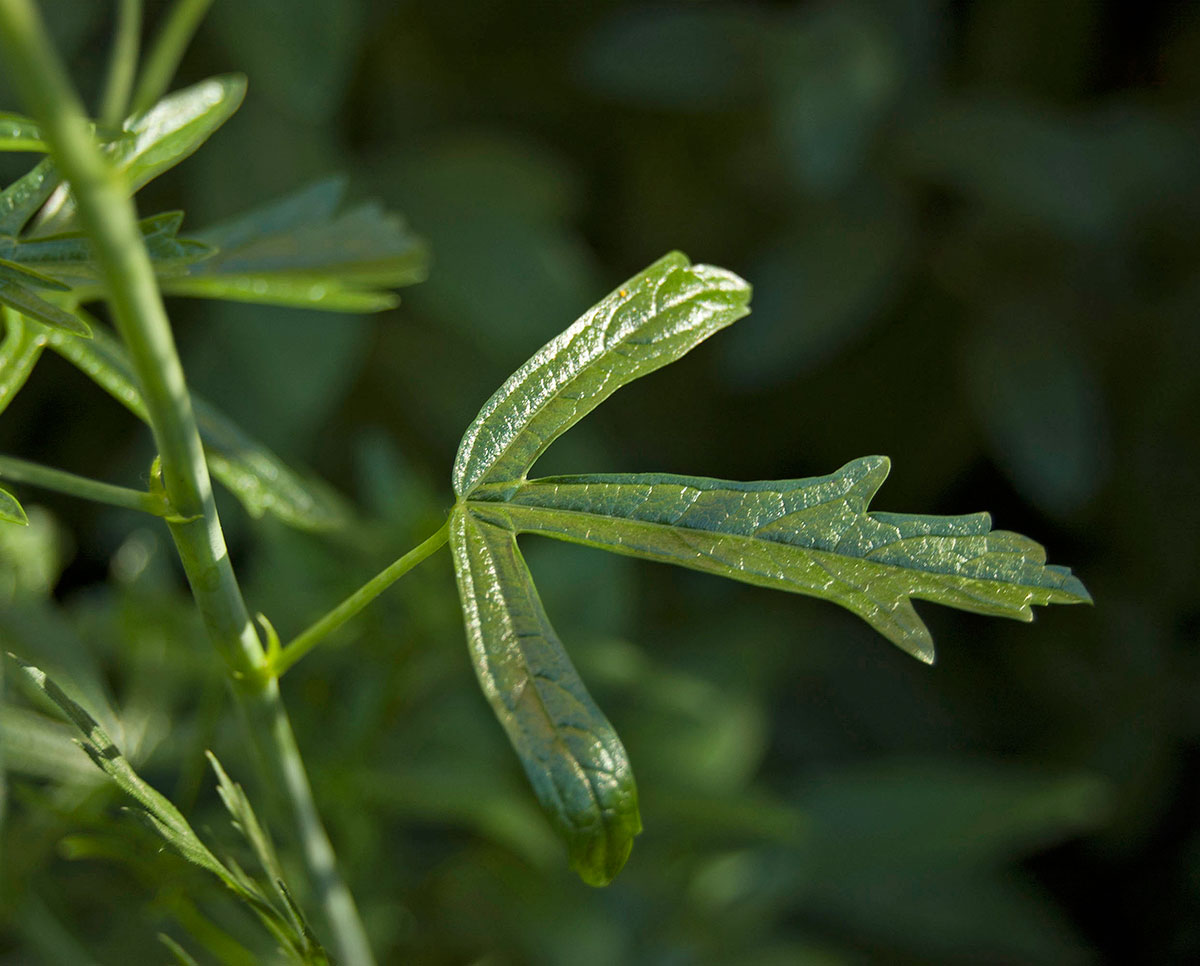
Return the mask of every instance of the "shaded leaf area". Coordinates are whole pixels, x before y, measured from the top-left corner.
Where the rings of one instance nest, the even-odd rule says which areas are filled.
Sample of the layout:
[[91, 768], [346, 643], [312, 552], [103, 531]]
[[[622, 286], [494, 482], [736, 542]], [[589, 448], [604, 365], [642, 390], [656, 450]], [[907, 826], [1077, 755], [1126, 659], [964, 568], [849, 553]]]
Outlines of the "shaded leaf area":
[[429, 267], [426, 245], [410, 231], [402, 219], [370, 201], [341, 211], [347, 181], [332, 177], [233, 220], [198, 233], [198, 243], [210, 246], [217, 253], [179, 277], [164, 281], [163, 290], [172, 294], [353, 312], [374, 312], [393, 307], [399, 300], [386, 289], [410, 285], [423, 280]]
[[589, 885], [607, 885], [627, 861], [634, 836], [641, 831], [636, 788], [625, 750], [613, 729], [586, 690], [551, 625], [511, 532], [483, 523], [461, 509], [451, 519], [451, 540], [470, 649], [479, 683], [519, 757], [541, 805], [568, 846], [572, 866]]
[[236, 863], [223, 862], [206, 846], [176, 806], [138, 774], [100, 724], [53, 681], [40, 668], [13, 657], [30, 682], [69, 719], [82, 737], [78, 743], [90, 759], [117, 787], [141, 807], [133, 813], [185, 860], [212, 874], [249, 907], [294, 963], [322, 966], [330, 961], [287, 893], [276, 858], [241, 787], [233, 783], [212, 754], [208, 757], [218, 779], [218, 791], [235, 825], [246, 836], [268, 876], [276, 883], [274, 890], [284, 900], [277, 905], [269, 901], [260, 885]]
[[28, 519], [24, 510], [14, 495], [4, 488], [0, 486], [0, 521], [22, 525], [28, 525]]
[[[340, 498], [325, 484], [301, 475], [287, 466], [268, 449], [247, 435], [204, 400], [194, 397], [193, 404], [212, 474], [233, 493], [252, 516], [271, 515], [292, 526], [315, 531], [326, 531], [344, 527], [350, 519], [349, 512]], [[93, 326], [94, 338], [86, 341], [47, 333], [46, 344], [78, 367], [119, 402], [145, 422], [145, 407], [130, 364], [122, 346], [96, 322]]]
[[535, 532], [770, 587], [830, 599], [858, 614], [892, 642], [922, 660], [933, 662], [932, 636], [911, 605], [913, 597], [983, 614], [1032, 621], [1031, 604], [1088, 602], [1092, 598], [1066, 568], [1046, 564], [1044, 548], [1017, 533], [992, 530], [988, 513], [954, 517], [868, 512], [869, 503], [886, 478], [891, 464], [886, 457], [865, 457], [828, 476], [801, 480], [748, 483], [652, 474], [565, 477], [536, 480], [513, 487], [497, 484], [476, 490], [469, 505], [478, 517], [516, 532]]

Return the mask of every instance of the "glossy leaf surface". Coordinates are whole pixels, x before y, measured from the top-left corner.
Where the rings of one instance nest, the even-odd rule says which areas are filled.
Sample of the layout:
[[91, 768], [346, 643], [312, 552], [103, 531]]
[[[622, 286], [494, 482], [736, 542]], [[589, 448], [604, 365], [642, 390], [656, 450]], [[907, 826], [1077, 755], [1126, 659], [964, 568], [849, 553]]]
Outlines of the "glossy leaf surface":
[[217, 254], [178, 277], [165, 282], [163, 288], [169, 294], [352, 312], [375, 312], [395, 306], [399, 300], [387, 289], [413, 284], [426, 277], [429, 256], [423, 242], [411, 233], [402, 219], [370, 201], [339, 212], [345, 189], [345, 179], [335, 178], [318, 182], [290, 196], [198, 234], [198, 240], [214, 249]]
[[28, 525], [28, 519], [22, 507], [14, 495], [4, 488], [0, 486], [0, 521], [15, 523], [21, 525]]
[[481, 482], [521, 480], [535, 461], [554, 440], [623, 385], [676, 360], [718, 330], [749, 313], [750, 286], [732, 272], [706, 265], [691, 265], [686, 256], [677, 252], [667, 255], [611, 293], [520, 367], [485, 405], [464, 436], [454, 465], [453, 482], [456, 493], [465, 498]]
[[460, 507], [451, 519], [451, 543], [472, 658], [480, 685], [520, 758], [541, 805], [567, 843], [572, 864], [585, 883], [607, 885], [625, 863], [641, 825], [633, 776], [622, 742], [583, 686], [547, 617], [512, 533], [482, 522]]
[[564, 477], [532, 481], [516, 488], [490, 488], [502, 501], [487, 505], [489, 487], [477, 491], [470, 505], [477, 517], [518, 532], [530, 531], [771, 587], [833, 600], [862, 617], [889, 640], [925, 662], [934, 660], [931, 634], [910, 604], [915, 597], [983, 614], [1032, 620], [1031, 604], [1089, 602], [1087, 591], [1065, 568], [1046, 565], [1042, 546], [1014, 532], [992, 530], [989, 515], [935, 516], [868, 512], [869, 503], [888, 475], [890, 464], [885, 456], [859, 458], [829, 476], [788, 481], [744, 483], [657, 474]]
[[[268, 513], [296, 528], [317, 531], [331, 530], [345, 525], [349, 516], [337, 496], [319, 482], [303, 478], [263, 445], [247, 435], [214, 407], [193, 395], [193, 405], [212, 474], [233, 493], [251, 515], [256, 517]], [[48, 345], [87, 374], [111, 395], [144, 421], [147, 417], [142, 397], [123, 347], [109, 334], [97, 325], [94, 339], [86, 342], [49, 334]]]

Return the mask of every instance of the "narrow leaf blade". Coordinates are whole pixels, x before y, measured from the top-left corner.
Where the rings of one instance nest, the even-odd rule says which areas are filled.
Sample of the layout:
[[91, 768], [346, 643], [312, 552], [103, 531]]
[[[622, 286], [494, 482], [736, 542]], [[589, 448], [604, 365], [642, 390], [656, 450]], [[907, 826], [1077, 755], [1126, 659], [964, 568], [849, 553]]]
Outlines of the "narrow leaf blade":
[[18, 313], [6, 307], [0, 307], [0, 314], [5, 324], [5, 337], [0, 346], [0, 414], [4, 411], [25, 383], [41, 355], [45, 342], [44, 336], [32, 326], [27, 325]]
[[0, 192], [0, 236], [15, 237], [22, 231], [28, 222], [37, 212], [61, 181], [51, 158], [45, 158], [29, 172]]
[[1032, 620], [1031, 604], [1091, 602], [1083, 585], [1064, 568], [1046, 565], [1044, 548], [1028, 538], [1005, 531], [994, 531], [987, 513], [950, 517], [868, 512], [868, 504], [889, 473], [889, 460], [876, 456], [857, 459], [829, 476], [788, 481], [744, 483], [657, 474], [565, 477], [533, 481], [514, 488], [497, 485], [480, 490], [469, 506], [480, 519], [521, 532], [531, 531], [716, 574], [750, 583], [825, 598], [850, 609], [903, 649], [928, 663], [934, 656], [932, 637], [910, 604], [914, 597], [982, 614]]
[[584, 881], [593, 885], [607, 885], [625, 863], [641, 825], [632, 770], [620, 740], [583, 685], [547, 617], [512, 533], [479, 521], [460, 505], [451, 517], [450, 540], [472, 658], [480, 685], [519, 757], [544, 811], [567, 843], [572, 865]]
[[[193, 404], [211, 473], [235, 495], [251, 516], [258, 517], [268, 513], [296, 528], [319, 532], [345, 528], [351, 515], [335, 492], [320, 481], [309, 479], [287, 466], [277, 455], [237, 427], [228, 417], [199, 397], [193, 396]], [[97, 325], [94, 339], [84, 342], [50, 333], [46, 344], [80, 369], [143, 421], [148, 419], [142, 396], [123, 347], [106, 331]]]
[[692, 265], [684, 255], [675, 251], [620, 286], [522, 365], [484, 406], [462, 439], [453, 471], [453, 485], [458, 496], [467, 497], [480, 483], [521, 480], [536, 460], [553, 441], [625, 384], [676, 360], [712, 334], [747, 314], [751, 286], [732, 272], [706, 265]]
[[0, 112], [0, 151], [47, 152], [49, 148], [45, 142], [39, 127], [31, 119], [9, 112]]
[[39, 296], [29, 290], [27, 273], [15, 271], [0, 262], [0, 302], [33, 320], [74, 336], [90, 338], [91, 330], [78, 316]]

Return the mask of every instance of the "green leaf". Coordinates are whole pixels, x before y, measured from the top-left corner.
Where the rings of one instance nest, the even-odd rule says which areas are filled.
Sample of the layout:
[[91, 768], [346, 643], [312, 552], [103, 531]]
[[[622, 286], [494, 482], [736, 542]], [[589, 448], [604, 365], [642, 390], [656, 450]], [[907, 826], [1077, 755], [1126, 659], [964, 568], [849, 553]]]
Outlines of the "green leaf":
[[41, 288], [64, 289], [61, 283], [15, 263], [0, 258], [0, 302], [22, 314], [47, 326], [78, 336], [90, 338], [91, 330], [80, 318], [57, 305], [42, 298], [30, 290], [30, 286]]
[[169, 294], [354, 312], [372, 312], [394, 307], [398, 300], [388, 289], [423, 281], [429, 264], [425, 244], [409, 231], [403, 220], [370, 201], [338, 213], [345, 188], [345, 179], [335, 178], [316, 183], [295, 194], [201, 233], [197, 238], [218, 253], [182, 276], [165, 281], [163, 288]]
[[[274, 453], [246, 434], [215, 408], [194, 395], [192, 401], [211, 472], [235, 495], [251, 515], [257, 517], [267, 512], [293, 527], [314, 531], [328, 531], [344, 527], [349, 522], [349, 512], [335, 493], [319, 481], [305, 478], [282, 462]], [[48, 332], [47, 344], [78, 367], [143, 421], [147, 420], [146, 408], [124, 349], [107, 331], [97, 324], [94, 339], [85, 342]]]
[[482, 689], [517, 752], [542, 807], [568, 845], [572, 865], [586, 883], [607, 885], [624, 864], [641, 827], [635, 783], [627, 757], [616, 733], [590, 697], [549, 622], [512, 533], [490, 526], [459, 506], [451, 518], [451, 544], [473, 662]]
[[5, 337], [0, 346], [0, 414], [4, 411], [26, 381], [40, 357], [45, 340], [38, 327], [26, 325], [20, 314], [5, 306], [0, 306], [0, 314], [5, 324]]
[[15, 523], [24, 526], [28, 526], [28, 519], [22, 507], [15, 497], [6, 489], [0, 486], [0, 521]]
[[37, 125], [31, 119], [9, 112], [0, 112], [0, 151], [47, 152], [48, 148]]
[[[131, 116], [123, 123], [121, 132], [106, 148], [110, 161], [124, 176], [131, 194], [194, 153], [240, 106], [246, 90], [246, 79], [243, 75], [231, 74], [209, 79], [168, 95], [144, 113]], [[40, 234], [64, 229], [74, 216], [75, 205], [65, 184], [50, 199], [37, 229]]]
[[484, 406], [463, 437], [453, 469], [453, 485], [460, 498], [466, 498], [480, 483], [519, 480], [552, 442], [623, 385], [676, 360], [718, 330], [749, 313], [750, 286], [732, 272], [706, 265], [692, 265], [682, 253], [667, 255], [611, 293], [517, 370]]
[[17, 236], [61, 181], [52, 160], [46, 157], [30, 171], [0, 193], [0, 236]]
[[[62, 278], [78, 284], [102, 279], [102, 269], [94, 257], [92, 244], [83, 232], [64, 232], [11, 241], [6, 245], [0, 240], [0, 256], [11, 260], [14, 267], [30, 271], [34, 268], [47, 274], [39, 276], [52, 285], [65, 289], [71, 287], [62, 283]], [[155, 269], [160, 278], [167, 278], [186, 270], [188, 266], [212, 256], [214, 249], [197, 240], [177, 238], [183, 219], [183, 211], [163, 213], [141, 220], [138, 225]]]
[[829, 476], [786, 481], [745, 483], [658, 474], [563, 477], [532, 481], [516, 487], [496, 485], [478, 490], [469, 505], [478, 518], [517, 532], [541, 532], [554, 537], [834, 601], [862, 617], [889, 640], [925, 662], [934, 660], [933, 638], [910, 604], [913, 597], [983, 614], [1031, 620], [1033, 604], [1090, 602], [1086, 589], [1064, 568], [1046, 565], [1044, 548], [1028, 538], [1008, 531], [993, 531], [987, 513], [945, 517], [868, 512], [868, 504], [888, 475], [890, 464], [885, 456], [859, 458]]

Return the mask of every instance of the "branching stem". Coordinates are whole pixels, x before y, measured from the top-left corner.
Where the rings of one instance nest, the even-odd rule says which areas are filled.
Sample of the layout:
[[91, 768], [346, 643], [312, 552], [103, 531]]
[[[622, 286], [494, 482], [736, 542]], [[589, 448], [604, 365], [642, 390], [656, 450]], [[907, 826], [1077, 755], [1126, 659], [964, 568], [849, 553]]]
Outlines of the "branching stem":
[[101, 157], [82, 108], [31, 0], [0, 0], [0, 52], [30, 111], [42, 125], [55, 162], [72, 188], [79, 214], [101, 268], [107, 298], [140, 383], [149, 421], [161, 461], [163, 489], [183, 521], [168, 524], [207, 630], [229, 666], [235, 696], [263, 772], [264, 785], [271, 794], [283, 792], [291, 808], [310, 876], [331, 931], [337, 958], [345, 966], [368, 966], [374, 961], [352, 897], [338, 873], [333, 849], [321, 824], [276, 679], [263, 673], [266, 658], [229, 560], [190, 399], [170, 326], [123, 178]]
[[289, 643], [271, 662], [271, 670], [276, 677], [280, 676], [326, 637], [356, 615], [393, 583], [444, 545], [448, 538], [448, 524], [444, 524], [439, 530], [386, 568], [318, 620]]
[[136, 510], [162, 517], [172, 516], [174, 511], [165, 498], [158, 494], [110, 484], [10, 456], [0, 455], [0, 479], [47, 489], [84, 499], [123, 508]]

